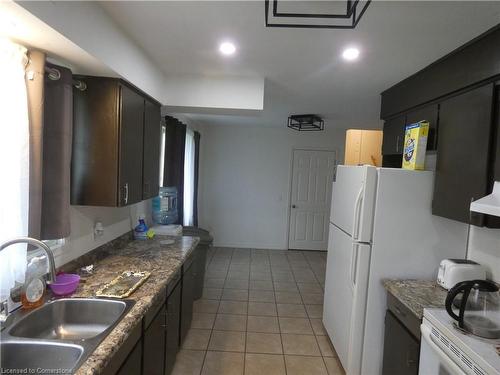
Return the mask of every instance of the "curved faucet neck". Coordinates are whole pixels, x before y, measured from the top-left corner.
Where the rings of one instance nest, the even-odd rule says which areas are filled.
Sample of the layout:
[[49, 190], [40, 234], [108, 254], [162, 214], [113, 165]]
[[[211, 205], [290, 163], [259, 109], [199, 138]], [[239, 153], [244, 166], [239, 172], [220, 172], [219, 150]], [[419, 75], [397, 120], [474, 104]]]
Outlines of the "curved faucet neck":
[[47, 283], [50, 284], [56, 282], [56, 270], [54, 257], [51, 249], [46, 244], [39, 240], [29, 237], [17, 237], [19, 238], [14, 238], [5, 242], [0, 245], [0, 252], [6, 248], [12, 245], [17, 244], [28, 244], [36, 247], [44, 251], [47, 257], [49, 265], [49, 271]]

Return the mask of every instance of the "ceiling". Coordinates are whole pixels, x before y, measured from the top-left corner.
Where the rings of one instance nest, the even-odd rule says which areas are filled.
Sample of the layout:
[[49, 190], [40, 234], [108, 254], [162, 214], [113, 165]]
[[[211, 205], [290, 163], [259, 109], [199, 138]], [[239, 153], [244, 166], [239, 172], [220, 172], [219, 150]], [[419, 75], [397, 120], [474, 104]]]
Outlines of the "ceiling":
[[80, 74], [97, 74], [105, 76], [117, 76], [116, 73], [90, 54], [67, 38], [62, 35], [25, 9], [12, 1], [0, 1], [0, 39], [5, 37], [26, 47], [35, 49], [44, 52], [49, 56], [49, 60], [54, 63], [63, 65]]
[[[167, 77], [189, 75], [218, 76], [254, 76], [265, 77], [264, 110], [258, 115], [235, 115], [227, 116], [198, 113], [188, 116], [200, 122], [239, 125], [283, 126], [289, 114], [314, 113], [325, 117], [327, 126], [376, 128], [382, 126], [379, 119], [380, 93], [394, 84], [424, 67], [497, 24], [500, 17], [500, 2], [470, 1], [372, 1], [355, 30], [266, 28], [264, 22], [264, 0], [254, 1], [224, 1], [138, 2], [120, 1], [104, 2], [100, 4], [130, 38], [134, 40], [164, 72]], [[340, 56], [344, 47], [355, 45], [361, 50], [360, 60], [353, 63], [344, 62]], [[232, 40], [237, 46], [237, 54], [231, 57], [223, 57], [218, 52], [218, 44], [224, 40]]]

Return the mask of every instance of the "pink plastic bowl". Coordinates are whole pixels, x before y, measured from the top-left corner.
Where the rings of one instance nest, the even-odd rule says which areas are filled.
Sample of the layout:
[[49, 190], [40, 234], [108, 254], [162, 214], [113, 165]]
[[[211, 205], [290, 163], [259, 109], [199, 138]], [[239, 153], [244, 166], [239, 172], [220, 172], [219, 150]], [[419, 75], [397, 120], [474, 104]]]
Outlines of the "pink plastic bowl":
[[73, 274], [61, 273], [56, 276], [56, 282], [49, 285], [52, 291], [56, 295], [68, 295], [72, 293], [77, 289], [80, 279], [80, 275]]

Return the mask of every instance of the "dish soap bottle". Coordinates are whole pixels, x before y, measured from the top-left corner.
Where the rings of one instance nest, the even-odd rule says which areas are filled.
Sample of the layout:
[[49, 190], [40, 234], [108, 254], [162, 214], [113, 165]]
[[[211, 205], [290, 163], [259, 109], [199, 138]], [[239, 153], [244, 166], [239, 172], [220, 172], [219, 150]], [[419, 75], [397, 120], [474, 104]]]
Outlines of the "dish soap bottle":
[[43, 304], [43, 299], [45, 292], [45, 283], [40, 277], [34, 277], [26, 280], [21, 296], [21, 301], [23, 309], [30, 309], [38, 307]]
[[46, 284], [43, 275], [46, 271], [46, 265], [43, 257], [33, 257], [27, 267], [25, 281], [21, 295], [22, 309], [32, 309], [41, 306], [44, 302], [44, 297], [46, 289]]
[[145, 219], [144, 215], [140, 215], [142, 216], [139, 216], [139, 223], [134, 229], [134, 238], [137, 240], [145, 240], [148, 238], [147, 235], [148, 229], [149, 229], [144, 220], [146, 220]]

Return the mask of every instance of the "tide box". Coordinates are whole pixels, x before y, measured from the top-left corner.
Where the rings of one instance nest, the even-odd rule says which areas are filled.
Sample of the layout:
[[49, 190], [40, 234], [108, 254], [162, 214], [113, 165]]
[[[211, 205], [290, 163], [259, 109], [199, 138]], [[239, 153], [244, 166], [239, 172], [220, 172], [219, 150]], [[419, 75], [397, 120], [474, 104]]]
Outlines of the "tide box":
[[417, 170], [423, 170], [425, 161], [426, 148], [429, 129], [429, 121], [419, 121], [419, 122], [412, 124], [406, 126], [405, 134], [403, 159], [402, 166], [404, 169]]

